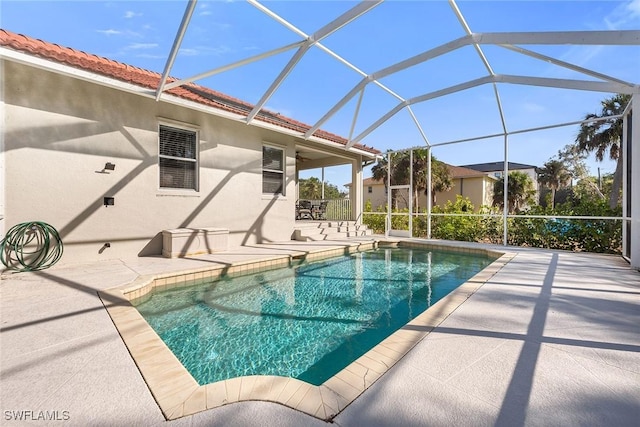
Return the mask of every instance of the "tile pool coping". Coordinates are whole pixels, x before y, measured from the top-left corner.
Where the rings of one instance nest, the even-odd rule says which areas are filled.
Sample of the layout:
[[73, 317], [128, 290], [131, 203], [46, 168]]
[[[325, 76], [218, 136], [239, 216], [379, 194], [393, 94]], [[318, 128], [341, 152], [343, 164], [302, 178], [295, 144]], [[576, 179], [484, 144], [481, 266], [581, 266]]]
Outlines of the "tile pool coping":
[[[516, 253], [459, 246], [441, 245], [431, 242], [397, 241], [380, 240], [346, 247], [315, 250], [301, 254], [274, 255], [255, 260], [193, 270], [141, 276], [131, 283], [99, 292], [103, 303], [161, 411], [168, 421], [236, 402], [257, 400], [277, 403], [329, 422], [367, 389], [514, 257]], [[322, 384], [315, 386], [294, 378], [271, 376], [250, 376], [233, 378], [200, 386], [133, 305], [150, 298], [153, 292], [195, 285], [216, 279], [223, 275], [244, 275], [289, 266], [299, 258], [311, 261], [367, 250], [377, 247], [392, 247], [397, 246], [483, 254], [499, 257], [467, 281]]]

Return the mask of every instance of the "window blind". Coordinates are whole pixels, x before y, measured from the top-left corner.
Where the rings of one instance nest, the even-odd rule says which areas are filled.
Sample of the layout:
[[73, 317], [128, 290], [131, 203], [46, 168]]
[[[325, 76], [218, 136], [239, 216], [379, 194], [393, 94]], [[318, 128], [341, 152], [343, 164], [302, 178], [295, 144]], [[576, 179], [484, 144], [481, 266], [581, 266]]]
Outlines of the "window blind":
[[159, 138], [160, 141], [159, 148], [160, 188], [193, 189], [197, 189], [197, 163], [196, 148], [197, 150], [196, 132], [160, 125]]

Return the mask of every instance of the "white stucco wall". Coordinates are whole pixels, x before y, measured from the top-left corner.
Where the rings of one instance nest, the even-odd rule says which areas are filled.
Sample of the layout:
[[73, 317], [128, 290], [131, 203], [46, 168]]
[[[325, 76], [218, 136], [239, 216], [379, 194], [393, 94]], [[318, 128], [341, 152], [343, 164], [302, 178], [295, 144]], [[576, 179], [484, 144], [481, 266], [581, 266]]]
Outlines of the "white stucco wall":
[[[46, 221], [60, 232], [65, 245], [64, 263], [89, 261], [161, 253], [161, 230], [182, 227], [221, 227], [230, 229], [230, 243], [234, 245], [290, 239], [294, 224], [295, 200], [295, 138], [290, 136], [131, 94], [8, 61], [3, 66], [4, 114], [5, 228], [30, 220]], [[158, 125], [160, 117], [199, 127], [199, 192], [179, 192], [159, 189], [158, 166]], [[281, 145], [286, 151], [286, 196], [274, 197], [262, 194], [262, 142]], [[116, 169], [108, 174], [98, 173], [108, 161], [116, 164]], [[115, 196], [115, 207], [103, 207], [103, 196]], [[102, 248], [105, 242], [112, 244], [110, 248]]]
[[[436, 193], [436, 205], [443, 206], [449, 201], [453, 203], [457, 200], [457, 195], [461, 195], [470, 199], [476, 210], [479, 210], [482, 205], [490, 206], [492, 201], [492, 181], [482, 177], [469, 177], [467, 178], [457, 178], [452, 180], [453, 185], [450, 191]], [[363, 190], [365, 204], [369, 200], [372, 206], [372, 210], [376, 211], [380, 206], [385, 207], [387, 202], [387, 196], [384, 185], [380, 183], [365, 182]], [[427, 208], [427, 203], [426, 196], [423, 192], [419, 197], [418, 202], [418, 210], [423, 211]], [[371, 194], [367, 191], [370, 186], [372, 190]], [[400, 207], [407, 207], [401, 203]]]

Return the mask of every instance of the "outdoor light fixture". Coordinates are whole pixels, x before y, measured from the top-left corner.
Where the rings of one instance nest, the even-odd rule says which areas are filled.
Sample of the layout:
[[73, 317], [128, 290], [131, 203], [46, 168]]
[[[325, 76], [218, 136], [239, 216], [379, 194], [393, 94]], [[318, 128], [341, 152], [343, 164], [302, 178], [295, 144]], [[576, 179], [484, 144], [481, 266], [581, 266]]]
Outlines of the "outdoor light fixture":
[[115, 201], [114, 197], [104, 197], [103, 202], [105, 207], [112, 206], [114, 206], [115, 202]]
[[110, 162], [107, 162], [104, 167], [101, 171], [96, 171], [96, 173], [101, 173], [106, 174], [110, 173], [107, 171], [111, 171], [115, 170], [115, 164]]

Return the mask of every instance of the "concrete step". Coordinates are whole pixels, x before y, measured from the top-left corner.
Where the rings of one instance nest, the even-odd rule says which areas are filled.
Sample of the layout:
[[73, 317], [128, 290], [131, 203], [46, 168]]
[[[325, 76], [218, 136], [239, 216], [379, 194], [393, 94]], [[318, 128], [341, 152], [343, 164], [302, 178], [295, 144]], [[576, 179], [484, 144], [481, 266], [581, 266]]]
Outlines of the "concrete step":
[[331, 228], [336, 227], [355, 226], [357, 222], [353, 221], [310, 221], [300, 220], [296, 221], [295, 228]]
[[307, 224], [298, 222], [292, 236], [292, 240], [303, 241], [338, 240], [353, 237], [360, 237], [374, 234], [366, 225], [356, 224], [355, 221], [334, 221], [332, 222], [316, 222]]
[[334, 240], [342, 240], [347, 239], [351, 237], [361, 237], [371, 235], [373, 234], [371, 230], [360, 230], [362, 231], [341, 232], [325, 233], [321, 234], [309, 235], [299, 235], [293, 240], [304, 241], [311, 241]]
[[352, 225], [354, 226], [340, 227], [336, 227], [314, 228], [309, 227], [303, 228], [296, 228], [296, 230], [299, 230], [305, 234], [327, 234], [337, 232], [356, 232], [362, 230], [367, 230], [367, 227], [363, 225]]

